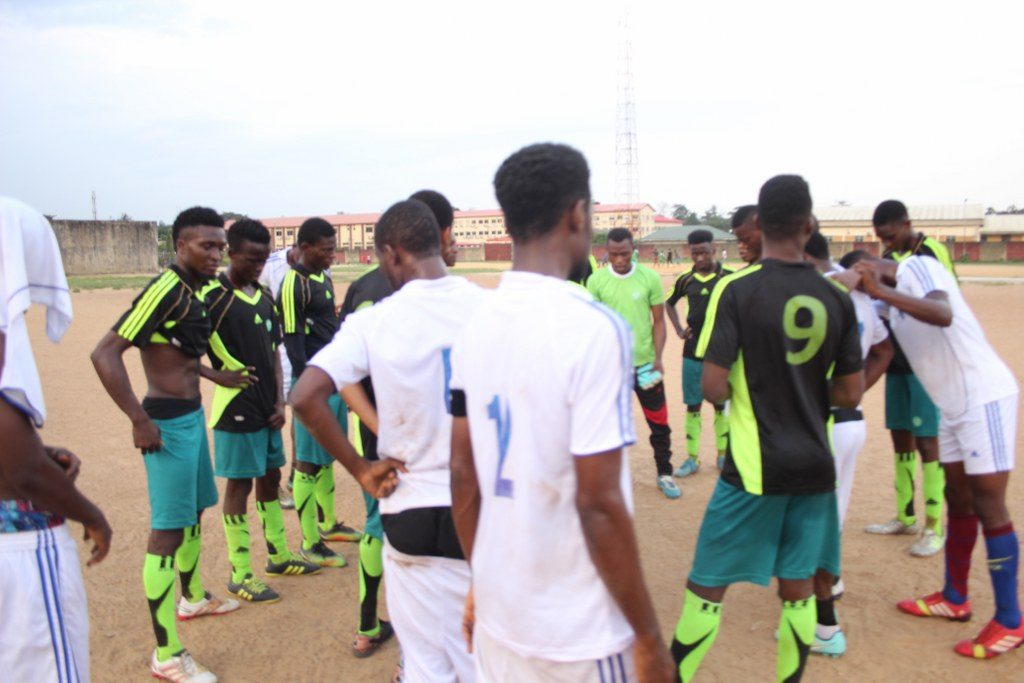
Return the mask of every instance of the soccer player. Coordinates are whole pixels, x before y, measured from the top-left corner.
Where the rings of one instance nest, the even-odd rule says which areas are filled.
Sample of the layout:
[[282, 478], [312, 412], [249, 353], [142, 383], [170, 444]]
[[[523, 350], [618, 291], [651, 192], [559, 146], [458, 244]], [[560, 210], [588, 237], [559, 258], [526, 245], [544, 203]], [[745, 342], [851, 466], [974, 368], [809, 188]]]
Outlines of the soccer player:
[[664, 295], [660, 278], [654, 271], [639, 263], [631, 261], [634, 245], [631, 232], [623, 227], [610, 230], [607, 237], [608, 267], [595, 272], [587, 281], [587, 288], [595, 300], [606, 305], [623, 317], [632, 329], [634, 389], [651, 432], [650, 440], [656, 465], [658, 489], [669, 499], [679, 498], [682, 492], [672, 478], [671, 453], [671, 434], [663, 378], [662, 354], [666, 340]]
[[683, 610], [672, 647], [681, 681], [690, 681], [718, 633], [724, 594], [730, 584], [744, 580], [766, 586], [775, 575], [782, 604], [776, 670], [779, 681], [800, 681], [814, 636], [816, 616], [813, 578], [819, 567], [838, 576], [840, 547], [835, 468], [826, 428], [831, 407], [856, 408], [863, 392], [862, 358], [856, 318], [850, 297], [803, 260], [804, 244], [812, 231], [811, 198], [807, 183], [799, 176], [781, 175], [768, 180], [760, 190], [755, 220], [763, 236], [761, 261], [723, 279], [713, 293], [696, 354], [704, 359], [702, 390], [715, 403], [731, 398], [730, 437], [726, 463], [702, 522]]
[[469, 590], [469, 568], [463, 556], [452, 521], [449, 465], [451, 450], [451, 419], [446, 384], [450, 371], [450, 350], [460, 328], [483, 299], [484, 291], [464, 279], [448, 276], [442, 254], [441, 234], [432, 210], [420, 200], [408, 200], [395, 204], [381, 216], [374, 234], [380, 269], [397, 292], [376, 305], [348, 316], [336, 338], [309, 363], [313, 368], [297, 387], [295, 403], [301, 413], [307, 396], [314, 394], [322, 401], [330, 393], [371, 376], [379, 405], [378, 452], [406, 464], [395, 493], [380, 501], [386, 546], [384, 554], [388, 604], [402, 647], [405, 677], [411, 681], [467, 681], [473, 679], [473, 666], [461, 637], [464, 600]]
[[[897, 339], [895, 345], [895, 354], [886, 374], [886, 426], [890, 431], [894, 446], [895, 482], [897, 513], [895, 518], [885, 523], [868, 526], [864, 531], [877, 534], [917, 534], [919, 527], [914, 509], [914, 480], [916, 469], [916, 449], [921, 455], [925, 504], [925, 529], [909, 550], [912, 555], [922, 557], [935, 555], [942, 550], [945, 540], [942, 524], [942, 511], [945, 476], [939, 461], [939, 410], [914, 373]], [[885, 200], [876, 207], [872, 220], [875, 233], [886, 249], [883, 257], [898, 263], [914, 255], [934, 258], [955, 277], [952, 262], [944, 245], [913, 230], [905, 204], [896, 200]]]
[[855, 266], [865, 292], [896, 310], [890, 317], [892, 331], [903, 348], [913, 371], [943, 413], [939, 430], [939, 452], [946, 475], [949, 540], [945, 547], [945, 585], [941, 592], [898, 603], [899, 610], [917, 616], [935, 616], [957, 621], [968, 621], [972, 612], [968, 594], [968, 574], [980, 524], [985, 540], [989, 570], [995, 596], [996, 614], [975, 638], [957, 642], [955, 652], [968, 658], [989, 659], [1024, 644], [1017, 580], [1020, 548], [1006, 504], [1006, 489], [1013, 464], [1019, 389], [1012, 372], [994, 351], [950, 272], [936, 259], [917, 254], [899, 262], [866, 259]]
[[[687, 409], [685, 426], [687, 449], [689, 457], [673, 474], [677, 477], [685, 477], [698, 471], [700, 463], [701, 407], [704, 400], [700, 390], [702, 363], [695, 356], [696, 344], [702, 329], [710, 295], [719, 280], [734, 271], [716, 260], [712, 233], [707, 230], [693, 230], [687, 237], [693, 267], [678, 278], [667, 301], [666, 312], [679, 338], [684, 340], [682, 382], [684, 401]], [[718, 468], [721, 469], [724, 460], [728, 435], [728, 420], [724, 404], [716, 404], [714, 420]], [[684, 296], [687, 302], [686, 327], [682, 325], [675, 307]]]
[[215, 371], [246, 371], [250, 385], [241, 387], [216, 386], [210, 420], [214, 435], [215, 475], [227, 478], [222, 516], [231, 570], [228, 592], [256, 604], [276, 602], [281, 596], [254, 574], [250, 560], [247, 503], [255, 479], [256, 504], [268, 550], [267, 574], [274, 575], [308, 575], [320, 572], [320, 566], [301, 559], [289, 551], [278, 493], [285, 458], [281, 433], [285, 418], [282, 372], [277, 347], [280, 342], [280, 318], [270, 291], [260, 286], [259, 277], [269, 252], [270, 234], [261, 222], [243, 218], [233, 223], [227, 232], [229, 268], [201, 291], [212, 324], [208, 353]]
[[753, 264], [760, 260], [762, 252], [762, 233], [756, 221], [757, 205], [744, 205], [736, 209], [731, 218], [731, 228], [738, 241], [740, 258], [749, 265]]
[[[866, 440], [867, 431], [862, 411], [858, 409], [832, 408], [831, 439], [836, 468], [839, 524], [842, 530], [849, 504], [853, 484], [856, 460]], [[870, 297], [854, 288], [849, 293], [854, 306], [865, 372], [865, 392], [881, 378], [893, 355], [892, 343]], [[833, 603], [843, 592], [842, 582], [826, 571], [819, 571], [815, 578], [817, 621], [811, 653], [839, 657], [846, 652], [846, 638], [840, 627]], [[804, 247], [805, 256], [823, 275], [832, 276], [845, 269], [832, 262], [827, 239], [818, 231], [817, 219], [813, 219], [815, 228]], [[846, 263], [852, 263], [866, 253], [860, 250], [846, 255]]]
[[[167, 680], [206, 683], [217, 681], [214, 675], [192, 659], [179, 640], [174, 620], [173, 587], [176, 568], [180, 574], [182, 595], [177, 608], [178, 620], [228, 613], [240, 607], [237, 600], [216, 598], [203, 588], [199, 568], [202, 511], [218, 502], [200, 397], [201, 357], [206, 353], [211, 330], [208, 312], [197, 294], [200, 287], [216, 275], [226, 245], [223, 218], [210, 208], [194, 207], [179, 213], [171, 229], [176, 261], [151, 281], [92, 352], [92, 361], [104, 388], [132, 423], [134, 446], [141, 451], [147, 475], [151, 516], [151, 528], [143, 570], [143, 580], [157, 643], [150, 662], [153, 675]], [[133, 391], [122, 355], [132, 346], [138, 347], [148, 383], [146, 396], [140, 405]], [[235, 380], [245, 380], [238, 372]]]
[[[297, 241], [301, 256], [285, 275], [279, 294], [279, 307], [283, 320], [284, 343], [292, 369], [293, 378], [300, 377], [309, 359], [332, 339], [338, 328], [338, 319], [333, 284], [328, 271], [335, 251], [335, 229], [323, 218], [309, 218], [300, 226]], [[303, 536], [301, 554], [307, 560], [324, 567], [345, 567], [345, 558], [328, 547], [324, 541], [359, 541], [362, 533], [336, 520], [333, 458], [317, 443], [299, 421], [294, 424], [296, 472], [293, 494]], [[347, 410], [340, 396], [335, 394], [330, 400], [341, 428], [347, 429]]]
[[51, 227], [42, 215], [21, 202], [0, 196], [0, 434], [0, 588], [0, 668], [6, 681], [90, 681], [88, 612], [78, 553], [65, 519], [83, 523], [86, 539], [93, 542], [87, 566], [101, 562], [109, 551], [112, 531], [102, 511], [77, 489], [75, 481], [82, 463], [66, 449], [44, 445], [38, 432], [46, 417], [42, 390], [24, 316], [33, 302], [46, 307], [47, 333], [52, 342], [59, 341], [71, 322], [71, 303], [57, 242]]
[[460, 543], [472, 567], [473, 595], [467, 606], [467, 629], [472, 631], [478, 681], [668, 682], [676, 679], [643, 578], [631, 515], [630, 473], [623, 449], [636, 441], [629, 402], [634, 380], [628, 325], [617, 315], [595, 302], [579, 287], [564, 281], [572, 268], [587, 258], [591, 242], [591, 199], [587, 164], [581, 153], [564, 145], [538, 144], [524, 148], [503, 161], [493, 182], [514, 245], [512, 270], [503, 274], [499, 287], [467, 323], [452, 351], [452, 507]]

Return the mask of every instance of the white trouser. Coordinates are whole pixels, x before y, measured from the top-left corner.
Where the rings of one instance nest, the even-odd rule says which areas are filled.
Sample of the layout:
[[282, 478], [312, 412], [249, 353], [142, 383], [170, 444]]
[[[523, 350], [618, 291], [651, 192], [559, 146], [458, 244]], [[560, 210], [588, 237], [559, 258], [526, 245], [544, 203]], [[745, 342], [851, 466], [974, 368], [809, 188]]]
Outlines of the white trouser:
[[840, 526], [842, 529], [850, 502], [855, 471], [856, 460], [866, 441], [866, 424], [864, 420], [835, 423], [832, 428], [832, 440], [837, 478], [837, 497]]
[[523, 656], [503, 645], [478, 625], [474, 630], [474, 649], [476, 656], [476, 683], [519, 683], [527, 681], [534, 683], [634, 683], [637, 679], [631, 645], [623, 652], [599, 659], [563, 662]]
[[403, 682], [408, 683], [473, 683], [473, 659], [462, 636], [462, 622], [465, 603], [470, 587], [470, 570], [467, 562], [448, 558], [405, 555], [396, 551], [385, 540], [384, 559], [385, 588], [388, 610], [402, 649], [404, 664]]
[[89, 631], [87, 605], [77, 548], [65, 524], [48, 530], [0, 533], [0, 680], [24, 683], [89, 683]]

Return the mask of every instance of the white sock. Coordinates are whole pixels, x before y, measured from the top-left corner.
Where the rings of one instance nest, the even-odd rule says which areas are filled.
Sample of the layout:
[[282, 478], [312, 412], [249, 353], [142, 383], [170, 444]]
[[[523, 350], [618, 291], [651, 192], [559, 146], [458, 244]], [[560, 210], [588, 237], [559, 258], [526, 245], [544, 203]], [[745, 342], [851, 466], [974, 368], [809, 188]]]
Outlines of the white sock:
[[820, 624], [817, 624], [815, 630], [815, 636], [818, 640], [825, 641], [829, 640], [837, 633], [841, 631], [841, 627], [837, 625], [833, 626], [828, 626]]

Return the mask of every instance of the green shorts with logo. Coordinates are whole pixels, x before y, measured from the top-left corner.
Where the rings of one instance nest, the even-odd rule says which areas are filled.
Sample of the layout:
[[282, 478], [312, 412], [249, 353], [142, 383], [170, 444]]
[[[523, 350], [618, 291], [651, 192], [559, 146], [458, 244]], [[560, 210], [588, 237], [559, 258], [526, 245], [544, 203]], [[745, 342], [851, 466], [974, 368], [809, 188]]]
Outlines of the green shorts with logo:
[[703, 365], [702, 361], [684, 357], [683, 362], [682, 384], [684, 404], [688, 406], [699, 405], [704, 401], [703, 397], [701, 385]]
[[885, 404], [886, 426], [887, 430], [902, 430], [911, 432], [915, 437], [938, 437], [940, 412], [914, 374], [887, 374], [885, 382]]
[[[330, 465], [334, 463], [333, 457], [325, 451], [299, 420], [295, 418], [294, 422], [295, 440], [295, 457], [299, 461], [321, 466]], [[339, 393], [333, 393], [327, 402], [344, 432], [348, 434], [348, 425], [347, 408]]]
[[203, 410], [199, 410], [171, 419], [153, 419], [154, 424], [161, 430], [162, 450], [143, 456], [146, 469], [151, 516], [151, 528], [155, 530], [172, 530], [181, 529], [197, 524], [198, 512], [216, 504], [218, 499], [210, 456]]
[[248, 479], [264, 477], [268, 469], [281, 468], [286, 462], [281, 431], [267, 427], [254, 432], [237, 433], [214, 429], [215, 472], [216, 476], [232, 479]]
[[701, 586], [718, 587], [740, 582], [768, 585], [772, 577], [791, 580], [809, 579], [819, 568], [839, 576], [840, 562], [840, 534], [836, 493], [754, 495], [719, 479], [707, 508], [698, 539], [690, 580]]

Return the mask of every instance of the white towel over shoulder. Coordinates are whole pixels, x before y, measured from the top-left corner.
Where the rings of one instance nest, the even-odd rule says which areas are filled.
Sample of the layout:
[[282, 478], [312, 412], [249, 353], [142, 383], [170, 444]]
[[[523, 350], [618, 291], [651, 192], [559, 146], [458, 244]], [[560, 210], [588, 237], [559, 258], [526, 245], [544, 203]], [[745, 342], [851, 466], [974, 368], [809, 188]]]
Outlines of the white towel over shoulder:
[[47, 307], [46, 331], [50, 341], [59, 342], [72, 321], [72, 307], [63, 265], [55, 234], [45, 217], [24, 203], [0, 195], [0, 330], [6, 337], [3, 368], [0, 374], [0, 391], [4, 398], [27, 413], [39, 428], [45, 420], [45, 406], [38, 372], [30, 343], [25, 314], [33, 302]]

